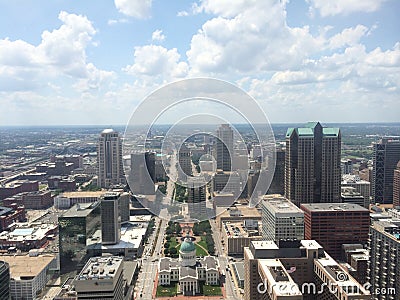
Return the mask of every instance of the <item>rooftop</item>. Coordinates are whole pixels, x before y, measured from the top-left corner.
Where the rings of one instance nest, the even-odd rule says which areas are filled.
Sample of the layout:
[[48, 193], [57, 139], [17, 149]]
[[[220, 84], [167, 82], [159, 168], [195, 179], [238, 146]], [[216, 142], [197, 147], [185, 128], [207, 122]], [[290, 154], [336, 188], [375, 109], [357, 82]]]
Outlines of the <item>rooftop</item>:
[[27, 255], [21, 256], [20, 255], [14, 256], [15, 255], [9, 256], [4, 255], [0, 257], [0, 259], [8, 263], [10, 267], [10, 276], [16, 280], [27, 280], [31, 279], [36, 276], [52, 262], [56, 257], [51, 255], [39, 256], [31, 256]]
[[65, 192], [60, 195], [69, 198], [92, 198], [96, 197], [99, 198], [105, 192], [99, 191], [78, 191], [74, 192]]
[[[253, 236], [251, 237], [259, 236], [261, 235], [259, 230], [257, 229], [250, 229], [250, 230], [245, 227], [243, 222], [232, 222], [226, 221], [228, 222], [223, 222], [223, 227], [228, 237], [229, 238], [233, 238], [248, 237]], [[258, 223], [258, 228], [262, 227], [261, 226], [261, 222], [259, 220]]]
[[262, 202], [263, 206], [268, 207], [269, 210], [275, 214], [292, 214], [297, 213], [302, 215], [305, 213], [289, 200], [284, 197], [281, 195], [276, 194], [274, 195], [265, 195]]
[[311, 203], [309, 204], [301, 204], [301, 207], [304, 207], [306, 210], [314, 212], [319, 211], [355, 211], [360, 212], [358, 211], [367, 212], [369, 210], [357, 204], [341, 203]]
[[92, 257], [87, 263], [81, 271], [75, 278], [75, 280], [93, 280], [112, 279], [117, 273], [117, 271], [120, 267], [122, 263], [122, 257], [112, 256], [107, 257]]
[[126, 223], [121, 226], [121, 237], [120, 241], [116, 244], [110, 245], [102, 245], [102, 249], [123, 249], [130, 248], [134, 249], [139, 247], [146, 232], [148, 223], [136, 223]]
[[88, 203], [80, 203], [76, 204], [67, 211], [62, 215], [63, 218], [80, 217], [85, 217], [89, 215], [99, 204], [100, 202], [96, 201], [98, 202]]

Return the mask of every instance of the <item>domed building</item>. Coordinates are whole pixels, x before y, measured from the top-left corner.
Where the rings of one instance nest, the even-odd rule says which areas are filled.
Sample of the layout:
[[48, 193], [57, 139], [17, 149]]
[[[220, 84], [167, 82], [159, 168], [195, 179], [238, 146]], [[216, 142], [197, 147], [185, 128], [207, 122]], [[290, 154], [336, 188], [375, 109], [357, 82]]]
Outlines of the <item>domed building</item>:
[[174, 282], [178, 282], [178, 291], [185, 295], [194, 295], [200, 293], [200, 282], [203, 282], [208, 285], [219, 285], [219, 277], [218, 262], [216, 258], [212, 256], [206, 256], [203, 258], [196, 258], [196, 247], [193, 238], [188, 235], [182, 241], [179, 251], [179, 260], [166, 257], [160, 259], [158, 267], [159, 272], [158, 275], [158, 281], [160, 285], [169, 285]]

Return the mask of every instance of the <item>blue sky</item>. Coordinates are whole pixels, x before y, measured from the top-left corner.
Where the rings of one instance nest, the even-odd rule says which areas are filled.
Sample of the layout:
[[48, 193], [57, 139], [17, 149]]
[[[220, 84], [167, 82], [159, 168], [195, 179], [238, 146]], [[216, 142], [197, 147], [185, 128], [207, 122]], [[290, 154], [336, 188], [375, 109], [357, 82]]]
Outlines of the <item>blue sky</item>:
[[400, 2], [396, 0], [298, 0], [294, 1], [236, 0], [165, 1], [161, 0], [65, 1], [61, 0], [15, 1], [0, 0], [0, 125], [125, 124], [136, 107], [149, 93], [167, 83], [192, 77], [212, 77], [229, 81], [238, 85], [255, 98], [265, 111], [271, 122], [305, 122], [309, 120], [319, 120], [323, 122], [400, 122], [400, 22], [398, 17]]

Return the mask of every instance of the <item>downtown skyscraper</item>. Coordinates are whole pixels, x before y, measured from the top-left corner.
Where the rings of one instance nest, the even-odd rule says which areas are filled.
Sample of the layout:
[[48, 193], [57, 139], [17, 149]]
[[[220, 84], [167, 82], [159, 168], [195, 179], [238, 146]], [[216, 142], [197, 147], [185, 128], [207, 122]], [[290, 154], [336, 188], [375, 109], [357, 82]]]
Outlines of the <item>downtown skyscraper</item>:
[[98, 140], [97, 153], [98, 182], [98, 186], [102, 188], [109, 188], [110, 186], [119, 184], [125, 182], [123, 167], [122, 156], [122, 140], [118, 132], [117, 132], [112, 129], [105, 129], [101, 134]]
[[220, 169], [224, 171], [231, 171], [232, 167], [233, 151], [233, 131], [231, 127], [227, 124], [223, 124], [217, 129], [216, 134], [217, 136], [215, 144], [215, 155], [217, 163], [217, 169]]
[[298, 206], [302, 203], [324, 203], [341, 202], [340, 194], [341, 172], [341, 134], [339, 128], [334, 128], [322, 127], [319, 122], [311, 122], [302, 128], [288, 128], [286, 135], [285, 176], [285, 196]]
[[400, 140], [397, 138], [384, 137], [377, 143], [373, 145], [374, 149], [373, 168], [373, 175], [372, 194], [374, 203], [389, 204], [393, 204], [393, 185], [394, 173], [397, 164], [400, 160]]

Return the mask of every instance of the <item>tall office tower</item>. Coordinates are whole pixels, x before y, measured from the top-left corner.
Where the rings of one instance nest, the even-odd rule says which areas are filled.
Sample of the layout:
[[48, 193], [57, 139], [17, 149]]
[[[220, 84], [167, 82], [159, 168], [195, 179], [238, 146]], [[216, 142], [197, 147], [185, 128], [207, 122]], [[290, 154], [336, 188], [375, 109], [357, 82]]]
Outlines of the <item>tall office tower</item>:
[[100, 238], [95, 240], [95, 233], [101, 231], [101, 212], [100, 203], [98, 200], [97, 202], [76, 204], [58, 218], [59, 230], [59, 246], [60, 268], [60, 273], [65, 274], [82, 268], [86, 263], [89, 257], [87, 249], [91, 246], [92, 249], [96, 249], [95, 244], [99, 245], [101, 241]]
[[105, 129], [101, 134], [98, 141], [97, 153], [98, 175], [98, 186], [104, 188], [108, 188], [112, 185], [123, 183], [125, 182], [123, 167], [122, 156], [122, 141], [118, 133], [112, 129]]
[[124, 300], [125, 286], [123, 275], [123, 265], [124, 263], [122, 257], [112, 256], [107, 257], [94, 257], [90, 259], [78, 275], [75, 277], [73, 282], [78, 299], [103, 299]]
[[[371, 183], [367, 181], [363, 180], [362, 181], [358, 175], [353, 175], [347, 174], [342, 176], [341, 188], [342, 187], [352, 187], [359, 193], [364, 197], [364, 202], [363, 206], [366, 208], [369, 208], [370, 201], [370, 197]], [[342, 201], [345, 202], [347, 201]]]
[[308, 123], [305, 128], [289, 128], [286, 134], [285, 178], [285, 196], [298, 206], [302, 203], [325, 203], [340, 202], [340, 193], [341, 171], [340, 161], [341, 153], [341, 134], [339, 128], [332, 128], [322, 127], [319, 122]]
[[371, 299], [369, 292], [344, 269], [314, 240], [294, 240], [286, 241], [282, 240], [276, 243], [272, 241], [254, 241], [250, 242], [250, 246], [244, 248], [244, 300], [266, 300], [264, 299], [285, 300], [320, 299], [329, 300], [358, 299], [356, 300]]
[[294, 239], [299, 240], [304, 239], [304, 212], [290, 201], [280, 195], [267, 195], [263, 197], [262, 204], [262, 231], [263, 239], [266, 240], [276, 241], [288, 239]]
[[396, 168], [396, 166], [400, 159], [400, 139], [395, 139], [388, 137], [384, 137], [379, 142], [373, 145], [374, 153], [373, 164], [373, 177], [372, 194], [374, 203], [389, 204], [393, 203], [393, 181], [394, 171]]
[[192, 175], [192, 170], [191, 153], [189, 148], [184, 144], [183, 143], [178, 151], [178, 159], [179, 165], [181, 169], [178, 168], [179, 172], [178, 173], [179, 178], [185, 181], [187, 177]]
[[270, 194], [279, 194], [283, 195], [284, 194], [285, 184], [284, 186], [285, 178], [285, 150], [279, 148], [276, 152], [276, 162], [275, 169], [272, 181], [267, 193]]
[[137, 153], [131, 154], [131, 159], [130, 180], [129, 180], [131, 191], [135, 194], [139, 194], [150, 195], [155, 193], [155, 188], [154, 184], [155, 180], [155, 152], [146, 152], [144, 153]]
[[10, 270], [8, 262], [0, 261], [0, 299], [9, 299], [10, 293]]
[[214, 147], [215, 155], [217, 163], [217, 169], [220, 169], [224, 171], [232, 171], [232, 161], [234, 153], [233, 152], [233, 131], [231, 127], [227, 124], [223, 124], [216, 130], [216, 136], [217, 136]]
[[194, 218], [200, 218], [206, 216], [206, 183], [202, 177], [190, 177], [187, 182], [188, 194], [188, 205], [189, 215]]
[[397, 165], [397, 167], [394, 172], [393, 187], [393, 203], [394, 207], [400, 206], [400, 160]]
[[101, 206], [102, 238], [102, 243], [106, 245], [109, 244], [115, 244], [120, 241], [121, 233], [121, 216], [119, 208], [120, 206], [119, 198], [119, 193], [111, 192], [104, 194], [101, 198]]
[[121, 223], [124, 223], [129, 222], [130, 218], [130, 197], [129, 193], [123, 192], [125, 193], [119, 193], [119, 200], [118, 198], [119, 204], [119, 209], [121, 217]]
[[371, 285], [370, 291], [379, 291], [385, 289], [385, 294], [380, 293], [380, 294], [375, 293], [374, 299], [385, 300], [391, 299], [392, 300], [399, 299], [398, 295], [400, 288], [400, 223], [393, 218], [383, 221], [377, 221], [372, 224], [370, 228], [370, 239], [369, 243], [370, 259], [368, 263], [368, 281]]
[[317, 240], [332, 257], [336, 259], [342, 259], [342, 244], [360, 244], [365, 245], [367, 244], [370, 221], [369, 211], [361, 206], [356, 204], [338, 203], [315, 203], [313, 204], [302, 204], [300, 208], [304, 211], [305, 235], [305, 239], [312, 239]]

